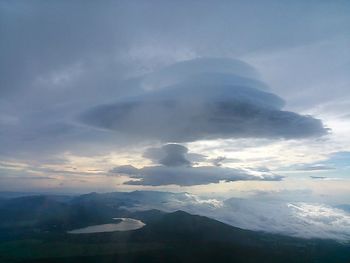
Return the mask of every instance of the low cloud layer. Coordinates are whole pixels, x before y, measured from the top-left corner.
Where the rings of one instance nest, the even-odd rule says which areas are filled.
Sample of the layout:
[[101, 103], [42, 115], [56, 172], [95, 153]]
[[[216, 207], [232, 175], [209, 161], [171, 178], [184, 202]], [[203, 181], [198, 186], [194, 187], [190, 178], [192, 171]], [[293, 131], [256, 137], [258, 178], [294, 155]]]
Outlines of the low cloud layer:
[[268, 87], [257, 79], [254, 70], [248, 65], [240, 61], [224, 59], [197, 59], [193, 61], [182, 62], [178, 65], [174, 65], [159, 72], [165, 74], [155, 73], [153, 77], [147, 76], [144, 80], [147, 90], [137, 96], [120, 99], [115, 103], [94, 107], [83, 114], [81, 118], [84, 123], [101, 128], [127, 134], [146, 139], [156, 139], [167, 142], [172, 141], [178, 142], [193, 141], [204, 139], [233, 138], [281, 138], [290, 139], [320, 136], [326, 134], [327, 130], [323, 125], [321, 121], [310, 116], [300, 115], [296, 113], [282, 110], [284, 103], [282, 99], [268, 91]]
[[190, 155], [187, 148], [181, 145], [175, 144], [167, 144], [160, 148], [152, 148], [151, 151], [146, 151], [147, 155], [154, 158], [157, 153], [158, 158], [159, 158], [157, 163], [161, 165], [147, 166], [139, 169], [133, 166], [129, 165], [120, 166], [116, 167], [110, 171], [110, 175], [126, 175], [134, 180], [126, 181], [125, 184], [132, 185], [148, 185], [152, 186], [169, 185], [190, 186], [214, 183], [245, 180], [252, 180], [275, 181], [280, 180], [283, 178], [269, 171], [255, 171], [229, 168], [218, 166], [192, 166], [190, 161], [186, 159], [187, 155]]
[[[288, 200], [293, 194], [302, 195], [305, 199], [305, 193], [300, 192], [290, 193], [274, 193], [272, 192], [250, 198], [232, 198], [224, 200], [220, 200], [213, 198], [200, 197], [189, 193], [149, 192], [137, 192], [133, 196], [137, 197], [136, 201], [137, 206], [131, 206], [126, 208], [131, 209], [160, 209], [166, 211], [184, 210], [190, 213], [202, 215], [210, 217], [233, 226], [251, 230], [268, 232], [304, 238], [315, 238], [332, 239], [342, 241], [350, 241], [350, 213], [346, 211], [348, 205], [342, 205], [342, 209], [321, 203], [294, 201]], [[129, 194], [131, 199], [133, 194]]]
[[222, 221], [242, 228], [278, 233], [307, 238], [322, 238], [344, 240], [350, 240], [350, 214], [340, 209], [337, 209], [327, 205], [315, 203], [295, 202], [289, 202], [258, 200], [228, 199], [219, 213], [219, 210], [217, 218]]

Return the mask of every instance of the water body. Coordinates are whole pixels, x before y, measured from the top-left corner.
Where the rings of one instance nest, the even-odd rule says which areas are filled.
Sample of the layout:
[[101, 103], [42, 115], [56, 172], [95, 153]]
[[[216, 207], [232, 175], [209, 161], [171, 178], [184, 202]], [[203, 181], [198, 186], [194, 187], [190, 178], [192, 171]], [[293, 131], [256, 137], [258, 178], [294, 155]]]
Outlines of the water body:
[[123, 231], [127, 231], [139, 229], [145, 226], [145, 225], [142, 221], [130, 218], [112, 218], [115, 220], [122, 220], [118, 223], [113, 223], [96, 225], [90, 226], [83, 228], [75, 229], [67, 232], [67, 233], [72, 234], [82, 234], [95, 233], [106, 232]]

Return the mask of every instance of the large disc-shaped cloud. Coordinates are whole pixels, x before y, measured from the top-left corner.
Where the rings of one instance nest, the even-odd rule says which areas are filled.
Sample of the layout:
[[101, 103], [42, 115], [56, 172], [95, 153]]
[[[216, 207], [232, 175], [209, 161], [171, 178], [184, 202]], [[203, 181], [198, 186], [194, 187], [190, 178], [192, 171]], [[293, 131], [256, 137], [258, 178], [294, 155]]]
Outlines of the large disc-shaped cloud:
[[[220, 67], [220, 60], [214, 58], [212, 62], [216, 67], [209, 67], [210, 59], [199, 60], [197, 61], [183, 62], [179, 64], [188, 71], [179, 71], [179, 66], [175, 67], [174, 78], [169, 81], [171, 74], [171, 68], [165, 71], [165, 79], [172, 85], [163, 87], [158, 86], [137, 96], [122, 99], [113, 104], [100, 105], [89, 110], [82, 115], [82, 120], [87, 124], [127, 134], [146, 139], [158, 139], [164, 141], [186, 142], [202, 139], [233, 138], [284, 138], [288, 139], [318, 136], [328, 133], [321, 121], [310, 116], [304, 116], [293, 112], [281, 110], [284, 104], [282, 99], [266, 90], [267, 86], [258, 80], [251, 78], [256, 76], [245, 63], [233, 60], [230, 70]], [[148, 83], [156, 82], [155, 79], [162, 79], [158, 72], [153, 78], [147, 75]], [[230, 63], [225, 58], [222, 65], [226, 66]], [[201, 67], [201, 60], [206, 66]]]

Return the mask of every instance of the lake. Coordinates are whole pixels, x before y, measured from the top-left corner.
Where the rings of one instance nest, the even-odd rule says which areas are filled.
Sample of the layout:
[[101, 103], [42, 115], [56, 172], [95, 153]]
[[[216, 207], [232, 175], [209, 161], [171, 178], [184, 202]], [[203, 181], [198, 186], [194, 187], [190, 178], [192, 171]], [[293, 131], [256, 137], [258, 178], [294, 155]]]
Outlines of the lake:
[[72, 230], [67, 232], [67, 233], [72, 234], [84, 234], [95, 233], [106, 232], [123, 231], [127, 231], [139, 229], [145, 226], [145, 225], [142, 221], [130, 218], [112, 218], [115, 220], [121, 220], [120, 222], [116, 223], [110, 223], [106, 224], [94, 225], [82, 228]]

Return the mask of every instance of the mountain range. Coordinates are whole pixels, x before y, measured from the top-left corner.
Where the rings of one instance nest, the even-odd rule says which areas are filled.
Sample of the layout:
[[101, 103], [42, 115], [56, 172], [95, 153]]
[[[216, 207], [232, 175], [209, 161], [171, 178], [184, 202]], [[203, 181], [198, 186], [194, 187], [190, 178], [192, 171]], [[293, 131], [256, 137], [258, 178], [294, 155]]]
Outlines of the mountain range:
[[[183, 211], [170, 212], [153, 209], [139, 209], [145, 203], [166, 202], [176, 196], [186, 202], [192, 195], [157, 192], [137, 191], [129, 193], [113, 193], [103, 194], [93, 193], [77, 196], [38, 195], [15, 197], [4, 197], [0, 199], [0, 262], [9, 263], [19, 263], [92, 262], [306, 262], [345, 263], [350, 261], [350, 243], [322, 239], [305, 239], [269, 233], [241, 229], [204, 216], [193, 215]], [[114, 217], [127, 217], [141, 220], [146, 225], [138, 230], [119, 232], [109, 232], [89, 234], [73, 235], [66, 232], [72, 229], [98, 224], [112, 223]]]

